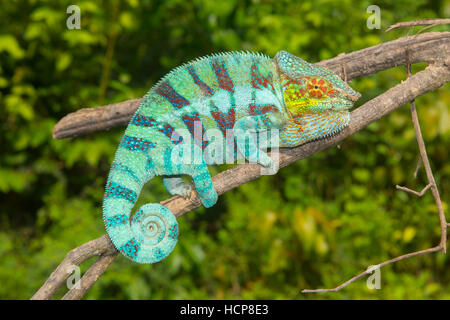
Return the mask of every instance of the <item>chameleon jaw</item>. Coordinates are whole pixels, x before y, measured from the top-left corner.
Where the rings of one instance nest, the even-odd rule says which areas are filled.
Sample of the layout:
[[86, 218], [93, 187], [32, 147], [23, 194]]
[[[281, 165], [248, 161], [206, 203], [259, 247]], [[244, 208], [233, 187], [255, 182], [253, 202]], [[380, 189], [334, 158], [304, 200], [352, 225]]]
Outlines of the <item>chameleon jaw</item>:
[[337, 134], [350, 124], [350, 112], [347, 110], [337, 110], [339, 111], [327, 112], [312, 112], [306, 113], [301, 116], [293, 116], [290, 113], [290, 117], [280, 132], [280, 147], [295, 147], [310, 142], [329, 138]]

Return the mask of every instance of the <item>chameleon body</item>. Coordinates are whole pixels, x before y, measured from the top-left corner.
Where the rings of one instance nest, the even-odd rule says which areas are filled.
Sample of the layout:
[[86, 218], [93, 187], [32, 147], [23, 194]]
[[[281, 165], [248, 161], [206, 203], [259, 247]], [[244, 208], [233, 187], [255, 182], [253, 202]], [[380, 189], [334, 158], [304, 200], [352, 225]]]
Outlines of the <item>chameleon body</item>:
[[155, 263], [167, 257], [176, 245], [179, 233], [176, 219], [170, 210], [159, 204], [147, 204], [138, 209], [130, 222], [131, 213], [143, 185], [155, 176], [163, 176], [163, 183], [169, 193], [187, 198], [191, 196], [191, 185], [182, 180], [181, 175], [190, 175], [203, 206], [210, 207], [216, 203], [218, 196], [213, 186], [207, 165], [218, 163], [216, 152], [208, 149], [218, 137], [226, 150], [224, 154], [232, 153], [236, 159], [243, 157], [265, 167], [274, 167], [272, 159], [257, 147], [256, 138], [237, 139], [240, 135], [250, 132], [259, 133], [278, 128], [280, 147], [292, 147], [335, 134], [348, 125], [350, 118], [349, 110], [360, 95], [331, 71], [321, 66], [309, 63], [284, 51], [280, 51], [273, 59], [261, 54], [242, 52], [233, 52], [218, 54], [201, 58], [176, 68], [160, 80], [145, 96], [127, 128], [116, 153], [109, 175], [104, 196], [103, 213], [106, 229], [115, 247], [128, 258], [139, 263]]

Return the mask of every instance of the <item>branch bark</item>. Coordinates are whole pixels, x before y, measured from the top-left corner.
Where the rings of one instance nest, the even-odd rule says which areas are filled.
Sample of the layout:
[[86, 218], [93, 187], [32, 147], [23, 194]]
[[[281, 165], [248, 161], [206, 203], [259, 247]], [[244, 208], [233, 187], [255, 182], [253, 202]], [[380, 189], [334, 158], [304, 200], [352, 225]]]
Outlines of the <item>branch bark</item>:
[[[429, 62], [430, 66], [366, 103], [352, 112], [349, 126], [338, 134], [330, 138], [289, 149], [281, 149], [279, 155], [280, 168], [307, 157], [333, 145], [351, 135], [410, 101], [423, 94], [435, 90], [450, 81], [450, 60], [449, 56], [450, 33], [429, 33], [418, 36], [406, 37], [380, 45], [348, 54], [342, 54], [335, 58], [318, 63], [343, 73], [345, 69], [349, 79], [374, 73], [397, 65], [406, 64], [405, 48], [407, 43], [410, 51], [409, 62]], [[50, 299], [68, 277], [67, 268], [71, 265], [77, 265], [94, 256], [101, 256], [82, 278], [82, 290], [77, 293], [71, 289], [64, 298], [70, 299], [81, 298], [110, 264], [118, 252], [106, 235], [72, 250], [44, 284], [31, 299]], [[140, 103], [136, 99], [83, 112], [79, 111], [63, 118], [55, 127], [54, 133], [56, 138], [68, 137], [109, 128], [126, 123]], [[254, 164], [242, 164], [220, 173], [213, 177], [213, 184], [219, 195], [253, 180], [261, 176], [261, 166]], [[188, 200], [177, 196], [160, 202], [178, 217], [199, 207], [201, 202], [194, 191]]]

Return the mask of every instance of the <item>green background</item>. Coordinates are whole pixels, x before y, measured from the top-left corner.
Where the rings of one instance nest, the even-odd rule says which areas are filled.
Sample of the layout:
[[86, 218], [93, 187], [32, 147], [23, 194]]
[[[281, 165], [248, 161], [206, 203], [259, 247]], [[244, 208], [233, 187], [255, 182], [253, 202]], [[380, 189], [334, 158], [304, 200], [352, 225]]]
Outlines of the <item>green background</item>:
[[[69, 250], [105, 233], [101, 210], [104, 186], [113, 155], [123, 133], [124, 127], [71, 139], [53, 140], [51, 132], [56, 122], [69, 112], [143, 96], [156, 81], [173, 68], [196, 57], [222, 51], [251, 50], [274, 56], [278, 50], [286, 50], [312, 63], [407, 35], [406, 28], [384, 33], [387, 27], [398, 21], [450, 16], [450, 1], [288, 1], [276, 0], [232, 1], [182, 0], [152, 1], [21, 1], [0, 2], [0, 299], [28, 299], [43, 283]], [[364, 278], [337, 293], [304, 295], [298, 292], [304, 288], [333, 287], [372, 265], [392, 257], [438, 244], [440, 233], [437, 211], [430, 192], [421, 199], [394, 189], [397, 183], [419, 190], [427, 184], [424, 172], [415, 181], [413, 176], [418, 154], [409, 108], [405, 106], [343, 141], [339, 148], [333, 147], [281, 170], [276, 176], [266, 176], [222, 195], [214, 208], [195, 210], [179, 219], [181, 236], [178, 245], [169, 258], [156, 265], [138, 265], [120, 255], [85, 297], [89, 299], [233, 299], [410, 299], [415, 298], [450, 299], [450, 257], [439, 253], [403, 261], [381, 269], [381, 290], [368, 290]], [[448, 85], [417, 99], [418, 111], [429, 156], [446, 211], [448, 210], [450, 165], [448, 155], [450, 135], [449, 107], [450, 91]], [[405, 79], [404, 67], [398, 67], [361, 79], [352, 80], [351, 85], [363, 95], [358, 106]], [[160, 179], [154, 179], [145, 188], [139, 203], [160, 201], [168, 197]], [[66, 7], [76, 3], [81, 9], [81, 30], [68, 30]], [[381, 9], [381, 29], [368, 30], [366, 7], [376, 3]], [[215, 174], [224, 168], [212, 168], [210, 173]], [[94, 259], [81, 266], [84, 272]], [[432, 31], [450, 30], [442, 25]], [[413, 71], [420, 70], [425, 65], [415, 65]], [[64, 295], [65, 287], [56, 296]]]

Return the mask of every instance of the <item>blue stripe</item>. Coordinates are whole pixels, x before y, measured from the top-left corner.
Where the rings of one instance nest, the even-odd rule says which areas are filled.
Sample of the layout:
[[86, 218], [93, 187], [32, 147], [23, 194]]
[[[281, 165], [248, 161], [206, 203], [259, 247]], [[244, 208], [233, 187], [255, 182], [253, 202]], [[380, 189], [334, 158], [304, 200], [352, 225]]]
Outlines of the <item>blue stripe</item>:
[[106, 193], [105, 198], [115, 198], [124, 199], [134, 204], [136, 204], [135, 203], [137, 199], [137, 193], [130, 189], [126, 187], [122, 186], [117, 183], [110, 181], [106, 188]]
[[193, 66], [190, 65], [186, 67], [189, 73], [193, 79], [194, 83], [199, 87], [205, 96], [209, 97], [213, 95], [215, 93], [214, 92], [206, 83], [201, 80], [199, 76], [194, 69]]
[[127, 149], [131, 151], [141, 151], [145, 153], [150, 149], [152, 149], [156, 147], [156, 145], [152, 142], [151, 141], [126, 135], [124, 135], [121, 142], [119, 147]]
[[140, 243], [134, 238], [132, 238], [119, 249], [123, 254], [134, 260], [136, 259], [141, 247]]
[[184, 97], [178, 93], [176, 91], [170, 84], [167, 80], [162, 82], [161, 82], [155, 90], [156, 94], [157, 93], [168, 100], [176, 109], [180, 109], [185, 106], [189, 105], [189, 101]]
[[128, 221], [128, 216], [127, 216], [124, 214], [117, 214], [119, 215], [115, 215], [104, 220], [107, 227], [114, 227], [118, 225], [120, 225], [127, 224], [129, 220]]

